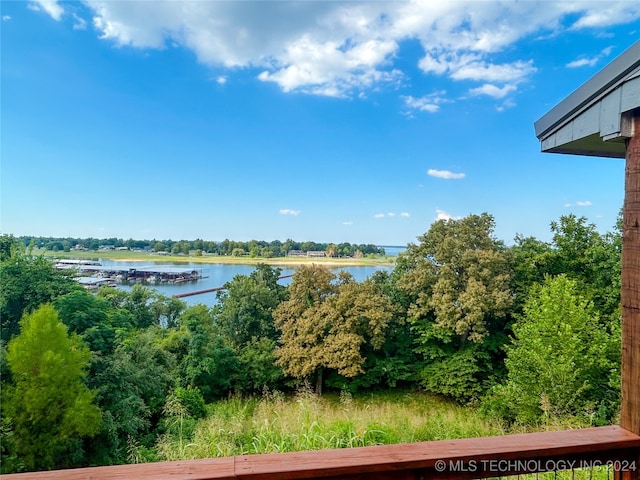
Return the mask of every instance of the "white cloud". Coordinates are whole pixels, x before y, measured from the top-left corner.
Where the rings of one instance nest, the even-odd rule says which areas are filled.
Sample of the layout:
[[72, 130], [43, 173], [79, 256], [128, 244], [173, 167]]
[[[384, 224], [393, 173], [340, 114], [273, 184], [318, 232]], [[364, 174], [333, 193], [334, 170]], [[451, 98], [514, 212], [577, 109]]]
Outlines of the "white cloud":
[[574, 203], [568, 203], [564, 204], [564, 207], [587, 207], [592, 205], [592, 202], [587, 200], [585, 201], [577, 201]]
[[524, 80], [537, 70], [531, 60], [525, 61], [518, 61], [508, 64], [494, 64], [486, 62], [480, 54], [459, 54], [455, 52], [445, 52], [435, 56], [429, 53], [419, 61], [419, 67], [426, 73], [432, 73], [440, 75], [448, 74], [453, 80], [469, 80], [491, 82], [516, 82]]
[[54, 20], [59, 21], [63, 15], [64, 11], [63, 7], [55, 0], [35, 0], [28, 4], [29, 8], [35, 11], [43, 10], [53, 18]]
[[465, 173], [456, 173], [446, 170], [430, 169], [427, 171], [428, 175], [438, 178], [445, 179], [461, 179], [465, 177]]
[[455, 218], [449, 213], [445, 211], [438, 209], [436, 209], [436, 220], [450, 220]]
[[12, 17], [8, 15], [4, 15], [3, 17], [2, 15], [2, 21], [7, 21], [11, 20]]
[[613, 47], [607, 47], [601, 52], [597, 55], [589, 58], [584, 56], [577, 59], [571, 62], [566, 65], [567, 68], [577, 68], [585, 66], [593, 67], [602, 59], [610, 55], [613, 50]]
[[[640, 4], [623, 0], [611, 0], [607, 3], [579, 0], [545, 3], [542, 9], [539, 2], [480, 2], [469, 0], [450, 2], [421, 1], [405, 2], [213, 2], [194, 1], [168, 2], [124, 2], [105, 0], [86, 0], [86, 4], [93, 12], [93, 23], [101, 38], [132, 47], [161, 49], [174, 44], [193, 51], [201, 63], [218, 68], [246, 68], [255, 71], [259, 80], [276, 84], [283, 91], [338, 97], [365, 96], [367, 91], [387, 86], [394, 88], [409, 80], [395, 63], [402, 44], [409, 40], [418, 42], [422, 51], [418, 65], [427, 76], [444, 76], [452, 80], [479, 83], [476, 92], [496, 97], [515, 92], [511, 87], [529, 79], [536, 69], [530, 58], [514, 58], [513, 45], [521, 39], [571, 29], [582, 29], [627, 23], [640, 19]], [[414, 96], [404, 99], [411, 110], [437, 111], [441, 103]], [[40, 0], [32, 4], [47, 11], [53, 18], [60, 19], [64, 9], [53, 0]], [[494, 85], [495, 90], [482, 89], [484, 84]]]
[[286, 209], [282, 209], [278, 212], [282, 215], [287, 215], [298, 216], [301, 212], [300, 210]]
[[219, 76], [216, 78], [216, 82], [221, 85], [223, 85], [227, 83], [227, 77], [225, 76]]
[[373, 215], [373, 218], [377, 219], [381, 219], [386, 217], [391, 218], [393, 218], [399, 215], [401, 217], [408, 217], [411, 215], [407, 212], [402, 212], [398, 214], [394, 212], [389, 212], [387, 213], [378, 213]]
[[409, 110], [424, 111], [432, 113], [439, 111], [440, 105], [448, 101], [442, 96], [447, 92], [441, 91], [417, 98], [412, 96], [402, 96], [406, 106]]
[[369, 40], [361, 44], [352, 45], [331, 41], [319, 42], [306, 35], [288, 46], [284, 54], [287, 64], [273, 72], [265, 70], [258, 75], [259, 80], [275, 82], [286, 92], [298, 90], [321, 95], [338, 97], [355, 89], [366, 88], [382, 83], [396, 83], [403, 75], [397, 70], [384, 71], [378, 68], [384, 66], [386, 60], [397, 48], [395, 41]]
[[85, 30], [87, 25], [87, 24], [86, 20], [85, 20], [77, 15], [77, 14], [73, 13], [72, 15], [75, 21], [73, 27], [74, 30]]
[[347, 225], [348, 226], [353, 224], [353, 222], [351, 221], [346, 221], [342, 222], [343, 225]]
[[483, 95], [489, 96], [496, 99], [500, 99], [505, 97], [510, 93], [516, 90], [516, 85], [506, 85], [501, 88], [491, 84], [485, 84], [480, 87], [476, 88], [470, 90], [469, 93], [474, 96]]
[[531, 60], [526, 62], [520, 61], [509, 64], [498, 65], [494, 64], [489, 64], [483, 61], [477, 62], [471, 62], [458, 67], [456, 70], [451, 73], [451, 77], [456, 80], [468, 80], [498, 82], [506, 82], [521, 81], [528, 77], [537, 70], [533, 65]]
[[604, 27], [616, 24], [624, 24], [629, 23], [637, 19], [640, 14], [640, 5], [636, 2], [631, 2], [619, 1], [617, 2], [609, 2], [605, 4], [600, 4], [598, 8], [586, 8], [583, 15], [578, 18], [572, 26], [573, 29], [578, 29], [596, 27]]
[[586, 58], [581, 58], [568, 63], [566, 66], [569, 68], [576, 68], [585, 66], [589, 66], [592, 67], [596, 65], [599, 59], [598, 57]]

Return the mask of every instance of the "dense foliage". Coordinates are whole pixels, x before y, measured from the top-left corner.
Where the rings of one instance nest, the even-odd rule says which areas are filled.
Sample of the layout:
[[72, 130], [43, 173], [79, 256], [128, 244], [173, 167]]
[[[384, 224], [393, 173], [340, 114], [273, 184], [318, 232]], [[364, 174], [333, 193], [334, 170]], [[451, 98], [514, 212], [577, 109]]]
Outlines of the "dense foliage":
[[113, 238], [98, 239], [94, 238], [79, 238], [31, 237], [27, 236], [19, 238], [20, 243], [27, 247], [31, 246], [55, 252], [68, 252], [74, 249], [94, 251], [116, 249], [142, 250], [186, 255], [193, 254], [199, 255], [204, 253], [217, 255], [261, 257], [265, 258], [286, 256], [292, 251], [297, 252], [322, 251], [329, 257], [355, 257], [363, 255], [384, 255], [384, 248], [372, 244], [330, 243], [319, 243], [310, 241], [300, 242], [289, 239], [283, 242], [276, 240], [270, 242], [257, 240], [245, 241], [234, 241], [227, 239], [218, 242], [199, 239], [195, 240], [140, 240]]
[[[229, 398], [270, 398], [313, 386], [316, 393], [349, 395], [388, 389], [417, 390], [437, 395], [482, 413], [505, 429], [551, 421], [603, 424], [613, 421], [619, 409], [620, 329], [620, 232], [601, 234], [583, 218], [570, 215], [551, 223], [551, 242], [518, 236], [509, 247], [494, 237], [494, 217], [484, 213], [457, 220], [439, 220], [398, 258], [394, 270], [380, 271], [362, 283], [318, 265], [299, 266], [288, 288], [278, 284], [279, 269], [260, 264], [249, 276], [238, 275], [219, 293], [216, 307], [192, 306], [137, 284], [130, 292], [107, 287], [92, 295], [12, 236], [0, 236], [0, 290], [2, 395], [0, 441], [3, 472], [182, 458], [196, 441], [262, 445], [267, 451], [274, 446], [268, 424], [235, 439], [214, 439], [212, 432], [235, 431], [220, 425]], [[280, 249], [323, 249], [320, 245], [279, 244]], [[211, 445], [202, 455], [223, 455], [233, 451]], [[248, 247], [227, 241], [224, 254]], [[340, 245], [324, 245], [338, 254], [347, 254]], [[392, 441], [374, 437], [360, 442]], [[292, 440], [282, 432], [281, 442]], [[188, 248], [209, 248], [195, 243]]]

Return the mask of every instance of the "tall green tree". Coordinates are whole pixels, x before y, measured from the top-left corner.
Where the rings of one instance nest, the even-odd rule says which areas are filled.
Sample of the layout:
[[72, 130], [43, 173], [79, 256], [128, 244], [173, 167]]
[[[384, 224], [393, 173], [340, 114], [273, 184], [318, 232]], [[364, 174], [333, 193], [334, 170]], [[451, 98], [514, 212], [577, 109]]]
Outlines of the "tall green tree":
[[81, 438], [96, 434], [101, 420], [100, 410], [94, 403], [94, 393], [83, 384], [90, 353], [77, 335], [68, 335], [66, 326], [59, 320], [57, 313], [51, 305], [44, 305], [31, 314], [25, 316], [20, 322], [21, 333], [9, 341], [6, 358], [14, 383], [5, 387], [2, 401], [3, 417], [10, 419], [14, 434], [13, 440], [17, 456], [27, 470], [49, 469], [73, 465], [81, 460]]
[[609, 333], [598, 321], [598, 313], [590, 299], [582, 293], [578, 282], [563, 275], [547, 277], [542, 284], [532, 288], [524, 307], [524, 314], [513, 326], [514, 342], [508, 347], [506, 362], [508, 373], [506, 384], [496, 388], [494, 398], [501, 406], [502, 413], [508, 417], [527, 423], [534, 423], [541, 420], [544, 414], [555, 417], [570, 415], [582, 415], [595, 417], [600, 421], [609, 422], [616, 411], [619, 399], [620, 333]]
[[408, 310], [409, 319], [417, 336], [417, 347], [424, 357], [424, 367], [421, 374], [423, 384], [428, 390], [464, 400], [479, 396], [493, 380], [495, 363], [500, 364], [501, 346], [506, 341], [505, 328], [513, 299], [510, 283], [510, 257], [504, 245], [493, 236], [495, 222], [491, 215], [484, 213], [459, 219], [441, 220], [434, 222], [427, 233], [419, 237], [419, 243], [408, 247], [407, 253], [397, 265], [402, 274], [398, 284], [411, 300]]
[[280, 332], [280, 345], [276, 352], [277, 363], [290, 375], [297, 378], [309, 378], [315, 375], [317, 394], [322, 392], [324, 368], [334, 370], [344, 377], [350, 378], [364, 372], [362, 366], [366, 358], [363, 354], [365, 344], [379, 350], [384, 343], [387, 325], [392, 316], [392, 307], [389, 300], [371, 280], [357, 284], [350, 275], [343, 272], [337, 277], [325, 267], [313, 265], [297, 268], [290, 289], [290, 298], [279, 305], [273, 314]]
[[218, 304], [215, 308], [215, 322], [228, 344], [236, 351], [239, 360], [237, 376], [234, 382], [234, 389], [248, 393], [261, 392], [264, 388], [277, 389], [282, 387], [281, 382], [283, 375], [282, 369], [276, 365], [274, 355], [278, 336], [274, 324], [273, 311], [287, 296], [287, 288], [277, 282], [282, 270], [260, 263], [250, 275], [238, 275], [225, 284], [225, 289], [217, 293]]

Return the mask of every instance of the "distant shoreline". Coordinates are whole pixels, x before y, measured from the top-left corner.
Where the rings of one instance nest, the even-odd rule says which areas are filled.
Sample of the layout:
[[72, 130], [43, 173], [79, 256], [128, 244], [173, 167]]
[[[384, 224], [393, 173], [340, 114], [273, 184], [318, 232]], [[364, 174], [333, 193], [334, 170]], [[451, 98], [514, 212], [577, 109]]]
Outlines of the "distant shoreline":
[[55, 252], [35, 249], [34, 253], [43, 255], [48, 258], [57, 259], [79, 259], [96, 260], [101, 259], [115, 261], [142, 262], [166, 262], [212, 264], [226, 264], [249, 265], [266, 264], [274, 266], [292, 266], [316, 264], [334, 267], [345, 266], [377, 266], [394, 267], [396, 256], [380, 256], [373, 258], [359, 258], [299, 257], [274, 257], [270, 258], [242, 256], [240, 257], [202, 254], [202, 256], [170, 255], [160, 255], [142, 252], [128, 251]]

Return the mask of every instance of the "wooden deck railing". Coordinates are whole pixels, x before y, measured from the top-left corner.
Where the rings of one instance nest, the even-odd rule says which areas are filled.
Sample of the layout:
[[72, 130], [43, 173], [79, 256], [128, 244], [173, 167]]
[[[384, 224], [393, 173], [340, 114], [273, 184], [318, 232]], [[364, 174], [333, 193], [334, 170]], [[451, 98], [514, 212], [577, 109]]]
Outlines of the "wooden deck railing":
[[482, 478], [584, 468], [608, 468], [616, 478], [627, 480], [639, 479], [640, 437], [618, 426], [609, 426], [574, 430], [536, 433], [343, 449], [239, 456], [224, 458], [86, 468], [6, 475], [1, 478], [8, 480], [30, 479], [37, 480], [122, 480], [126, 479], [155, 480], [217, 480], [230, 479], [263, 480], [281, 479], [285, 480], [322, 478], [327, 480], [350, 479], [394, 480], [459, 479]]

